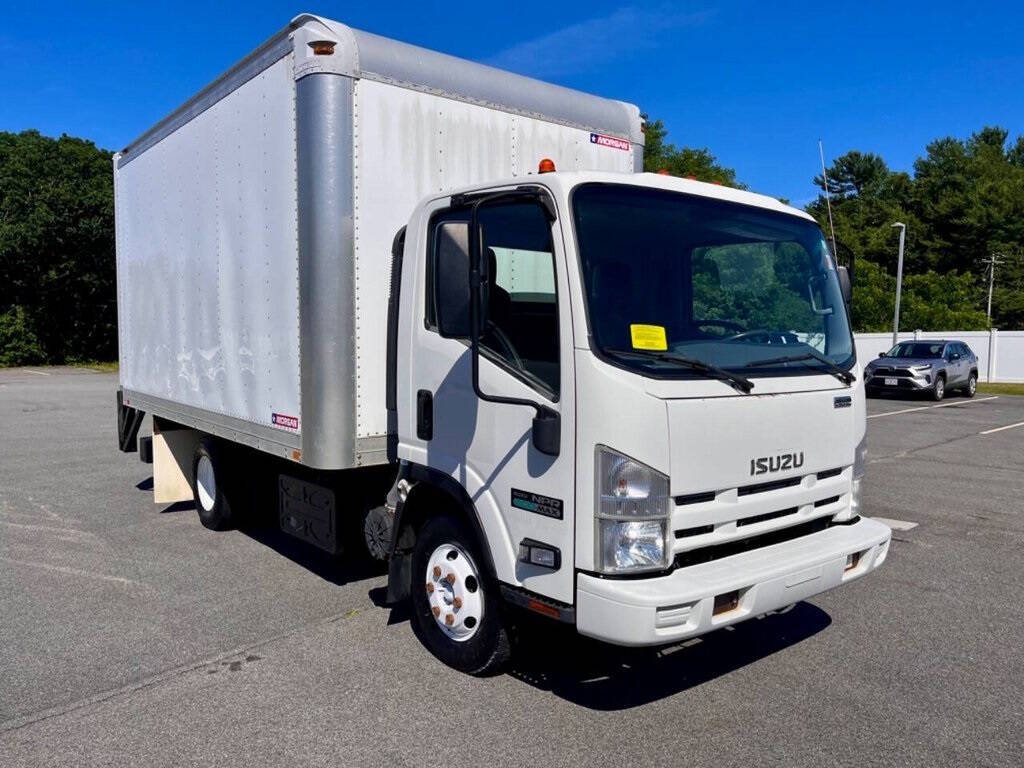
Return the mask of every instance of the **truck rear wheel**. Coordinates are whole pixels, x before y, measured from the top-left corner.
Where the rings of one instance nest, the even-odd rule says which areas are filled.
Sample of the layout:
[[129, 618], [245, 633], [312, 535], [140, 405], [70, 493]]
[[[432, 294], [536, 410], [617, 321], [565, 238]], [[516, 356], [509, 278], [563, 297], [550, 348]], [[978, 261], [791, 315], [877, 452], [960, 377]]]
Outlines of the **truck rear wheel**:
[[428, 522], [418, 534], [413, 554], [412, 620], [416, 633], [427, 648], [442, 662], [460, 671], [479, 676], [498, 672], [511, 656], [511, 647], [497, 583], [478, 566], [482, 559], [476, 554], [476, 542], [459, 523], [447, 518], [438, 518]]
[[193, 486], [194, 500], [201, 524], [212, 530], [224, 530], [232, 526], [232, 512], [225, 486], [229, 475], [229, 468], [225, 460], [224, 453], [213, 438], [205, 437], [200, 442], [196, 450], [193, 465]]

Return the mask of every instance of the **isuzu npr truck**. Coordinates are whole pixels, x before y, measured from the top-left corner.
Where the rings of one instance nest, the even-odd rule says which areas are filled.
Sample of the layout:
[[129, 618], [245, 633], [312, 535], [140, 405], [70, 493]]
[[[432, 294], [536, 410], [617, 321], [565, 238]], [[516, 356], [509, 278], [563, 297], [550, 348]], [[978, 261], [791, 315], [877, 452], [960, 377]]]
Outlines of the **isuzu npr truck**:
[[[642, 172], [643, 126], [638, 107], [551, 85], [303, 15], [114, 157], [121, 383], [117, 394], [120, 447], [153, 462], [155, 501], [194, 500], [203, 525], [218, 530], [243, 521], [255, 491], [276, 510], [281, 529], [333, 553], [352, 520], [362, 527], [368, 551], [388, 562], [388, 596], [412, 601], [412, 622], [432, 653], [456, 669], [478, 674], [496, 670], [510, 655], [509, 624], [519, 608], [574, 625], [580, 634], [627, 646], [669, 644], [756, 616], [857, 579], [886, 560], [891, 531], [860, 513], [865, 450], [865, 399], [847, 310], [850, 282], [812, 218], [771, 198], [703, 182]], [[136, 439], [145, 414], [152, 416], [152, 438]]]

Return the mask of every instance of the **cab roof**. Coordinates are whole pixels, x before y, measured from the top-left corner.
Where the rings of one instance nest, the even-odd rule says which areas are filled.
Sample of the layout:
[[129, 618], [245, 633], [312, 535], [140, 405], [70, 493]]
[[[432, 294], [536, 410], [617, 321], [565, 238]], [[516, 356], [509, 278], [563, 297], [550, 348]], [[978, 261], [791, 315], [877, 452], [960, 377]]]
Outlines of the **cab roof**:
[[648, 172], [634, 173], [603, 171], [557, 171], [541, 174], [532, 174], [456, 189], [444, 194], [457, 194], [478, 192], [487, 189], [537, 184], [547, 187], [559, 195], [565, 195], [574, 187], [584, 183], [619, 184], [678, 192], [747, 205], [799, 217], [811, 221], [816, 220], [806, 212], [788, 205], [773, 197], [712, 183]]

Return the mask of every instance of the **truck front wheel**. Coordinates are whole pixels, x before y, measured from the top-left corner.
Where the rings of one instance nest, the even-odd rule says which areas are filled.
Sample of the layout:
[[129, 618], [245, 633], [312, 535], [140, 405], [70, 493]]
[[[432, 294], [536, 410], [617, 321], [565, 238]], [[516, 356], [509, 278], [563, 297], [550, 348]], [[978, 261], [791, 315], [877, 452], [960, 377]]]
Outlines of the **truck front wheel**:
[[205, 437], [200, 442], [196, 450], [193, 465], [193, 483], [194, 501], [201, 523], [210, 530], [224, 530], [232, 526], [232, 513], [225, 487], [229, 469], [223, 452], [212, 438]]
[[442, 662], [460, 671], [475, 675], [484, 675], [496, 673], [510, 659], [511, 647], [497, 584], [477, 566], [482, 560], [476, 553], [476, 542], [458, 522], [448, 518], [438, 518], [429, 521], [418, 534], [413, 554], [412, 620], [416, 633], [427, 648]]

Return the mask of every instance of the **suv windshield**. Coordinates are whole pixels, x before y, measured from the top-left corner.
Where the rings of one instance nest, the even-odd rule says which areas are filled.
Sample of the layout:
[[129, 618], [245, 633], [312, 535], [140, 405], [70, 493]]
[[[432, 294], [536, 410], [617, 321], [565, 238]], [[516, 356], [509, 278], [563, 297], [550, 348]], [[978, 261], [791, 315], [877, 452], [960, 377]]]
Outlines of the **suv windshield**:
[[940, 343], [902, 343], [896, 345], [886, 353], [885, 357], [896, 358], [936, 359], [942, 357], [943, 353], [944, 344]]
[[670, 356], [630, 354], [630, 350], [670, 351], [717, 367], [743, 371], [744, 376], [791, 374], [851, 367], [855, 350], [833, 259], [817, 224], [799, 217], [740, 204], [657, 189], [611, 184], [583, 184], [573, 192], [573, 206], [592, 337], [599, 352], [614, 358], [616, 364], [661, 377], [687, 377], [698, 375], [691, 366], [674, 365]]

